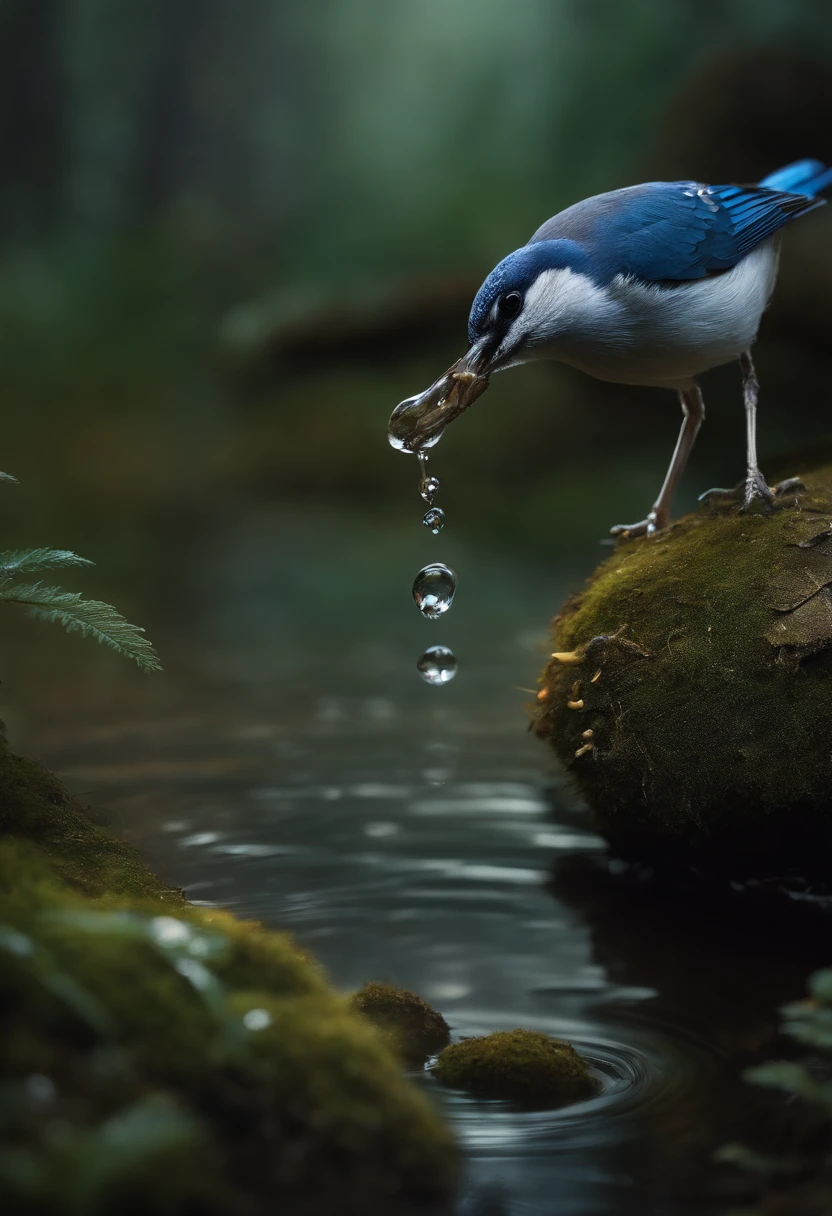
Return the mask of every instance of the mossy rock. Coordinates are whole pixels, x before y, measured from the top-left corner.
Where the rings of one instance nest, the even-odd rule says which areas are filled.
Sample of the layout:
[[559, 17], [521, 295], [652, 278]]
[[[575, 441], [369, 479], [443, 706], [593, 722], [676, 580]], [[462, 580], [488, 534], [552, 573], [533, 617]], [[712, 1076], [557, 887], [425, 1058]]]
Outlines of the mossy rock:
[[416, 1065], [424, 1062], [427, 1057], [439, 1051], [448, 1044], [450, 1037], [449, 1027], [443, 1016], [415, 993], [383, 983], [368, 983], [350, 998], [351, 1007], [373, 1025], [388, 1044], [405, 1063]]
[[516, 1029], [466, 1039], [443, 1049], [433, 1070], [434, 1076], [445, 1085], [466, 1090], [478, 1097], [557, 1105], [583, 1100], [598, 1092], [599, 1084], [586, 1063], [571, 1044], [536, 1031]]
[[0, 840], [10, 838], [27, 841], [49, 860], [49, 867], [67, 886], [90, 896], [166, 903], [171, 907], [181, 907], [187, 904], [183, 891], [169, 888], [150, 872], [135, 849], [116, 838], [94, 819], [91, 811], [72, 799], [58, 778], [40, 765], [11, 751], [4, 740], [0, 739]]
[[803, 477], [808, 491], [786, 497], [771, 514], [741, 513], [724, 498], [689, 515], [658, 537], [623, 541], [554, 621], [553, 655], [543, 674], [533, 729], [550, 742], [575, 778], [594, 814], [596, 826], [620, 853], [638, 858], [669, 858], [743, 869], [824, 868], [832, 857], [832, 465], [826, 465]]
[[78, 1216], [149, 1215], [264, 1216], [278, 1210], [290, 1216], [449, 1211], [455, 1182], [456, 1150], [432, 1105], [406, 1078], [378, 1035], [329, 987], [317, 966], [290, 938], [221, 910], [196, 908], [147, 872], [133, 848], [109, 836], [66, 792], [55, 777], [2, 747], [0, 759], [0, 1210], [27, 1216], [70, 1210]]

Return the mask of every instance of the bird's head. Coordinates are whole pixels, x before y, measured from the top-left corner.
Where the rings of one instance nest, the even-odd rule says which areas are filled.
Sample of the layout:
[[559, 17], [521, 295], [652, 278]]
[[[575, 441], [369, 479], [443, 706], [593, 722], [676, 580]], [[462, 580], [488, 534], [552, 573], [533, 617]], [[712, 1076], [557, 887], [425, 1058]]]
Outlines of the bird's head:
[[438, 440], [445, 426], [473, 403], [488, 386], [490, 374], [550, 352], [572, 303], [575, 282], [587, 283], [586, 254], [579, 245], [566, 239], [534, 242], [505, 257], [490, 273], [477, 293], [471, 309], [468, 327], [469, 347], [465, 355], [424, 392], [401, 403], [392, 414], [388, 433], [392, 447], [412, 452], [430, 447]]

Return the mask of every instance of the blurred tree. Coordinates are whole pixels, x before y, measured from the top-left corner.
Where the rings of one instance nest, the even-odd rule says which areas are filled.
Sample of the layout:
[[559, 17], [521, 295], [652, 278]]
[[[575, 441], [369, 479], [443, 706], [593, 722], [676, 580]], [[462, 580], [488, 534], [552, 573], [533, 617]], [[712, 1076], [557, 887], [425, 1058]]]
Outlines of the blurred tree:
[[65, 0], [4, 0], [0, 7], [0, 163], [3, 167], [3, 191], [0, 209], [6, 225], [32, 227], [32, 221], [54, 220], [64, 174], [65, 146], [63, 118], [66, 92], [62, 47], [65, 13]]
[[135, 138], [130, 190], [136, 217], [140, 219], [156, 214], [186, 187], [189, 164], [181, 153], [193, 138], [194, 117], [191, 93], [191, 53], [195, 32], [203, 21], [210, 21], [218, 0], [167, 0], [155, 16], [161, 28], [155, 54], [148, 65], [135, 122]]

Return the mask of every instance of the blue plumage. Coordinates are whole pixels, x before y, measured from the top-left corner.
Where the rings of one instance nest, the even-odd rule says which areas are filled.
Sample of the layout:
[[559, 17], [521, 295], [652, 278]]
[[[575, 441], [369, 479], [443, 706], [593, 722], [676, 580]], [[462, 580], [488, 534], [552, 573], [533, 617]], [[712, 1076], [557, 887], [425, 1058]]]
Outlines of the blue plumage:
[[747, 427], [746, 505], [757, 498], [770, 505], [774, 497], [757, 466], [755, 430], [757, 382], [750, 351], [775, 284], [778, 261], [776, 236], [786, 224], [824, 204], [821, 193], [832, 188], [832, 168], [807, 158], [781, 168], [755, 185], [706, 185], [695, 182], [652, 182], [605, 193], [575, 204], [544, 223], [525, 246], [504, 258], [488, 276], [475, 297], [469, 320], [469, 351], [446, 376], [407, 407], [412, 432], [405, 444], [414, 450], [428, 438], [433, 442], [449, 419], [466, 409], [492, 373], [532, 359], [556, 359], [606, 381], [675, 389], [682, 403], [683, 425], [667, 476], [648, 518], [618, 531], [649, 534], [667, 525], [673, 493], [704, 414], [697, 376], [736, 359], [742, 365]]
[[820, 160], [807, 159], [791, 163], [791, 164], [769, 175], [760, 182], [760, 186], [774, 190], [799, 193], [813, 196], [818, 194], [832, 186], [832, 168], [827, 168]]
[[599, 195], [573, 205], [540, 226], [526, 246], [507, 257], [486, 280], [472, 307], [468, 337], [473, 341], [494, 300], [510, 281], [520, 291], [540, 269], [568, 267], [589, 273], [596, 283], [609, 284], [617, 275], [633, 276], [650, 283], [671, 283], [697, 279], [731, 268], [746, 254], [792, 220], [824, 204], [818, 193], [832, 186], [832, 171], [816, 160], [802, 160], [775, 172], [757, 186], [716, 185], [706, 186], [696, 182], [652, 182]]

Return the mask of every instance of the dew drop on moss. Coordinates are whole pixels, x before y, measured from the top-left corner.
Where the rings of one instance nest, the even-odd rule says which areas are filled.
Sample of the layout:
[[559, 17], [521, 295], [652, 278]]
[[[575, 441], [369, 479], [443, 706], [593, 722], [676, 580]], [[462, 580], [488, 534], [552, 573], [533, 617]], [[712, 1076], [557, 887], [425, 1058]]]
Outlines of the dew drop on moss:
[[428, 648], [417, 662], [417, 668], [425, 682], [432, 686], [441, 686], [450, 682], [456, 674], [457, 666], [456, 657], [450, 649], [444, 646], [433, 646]]
[[426, 618], [435, 620], [450, 608], [457, 588], [457, 577], [453, 570], [441, 563], [433, 563], [420, 570], [413, 583], [412, 593], [415, 603]]

